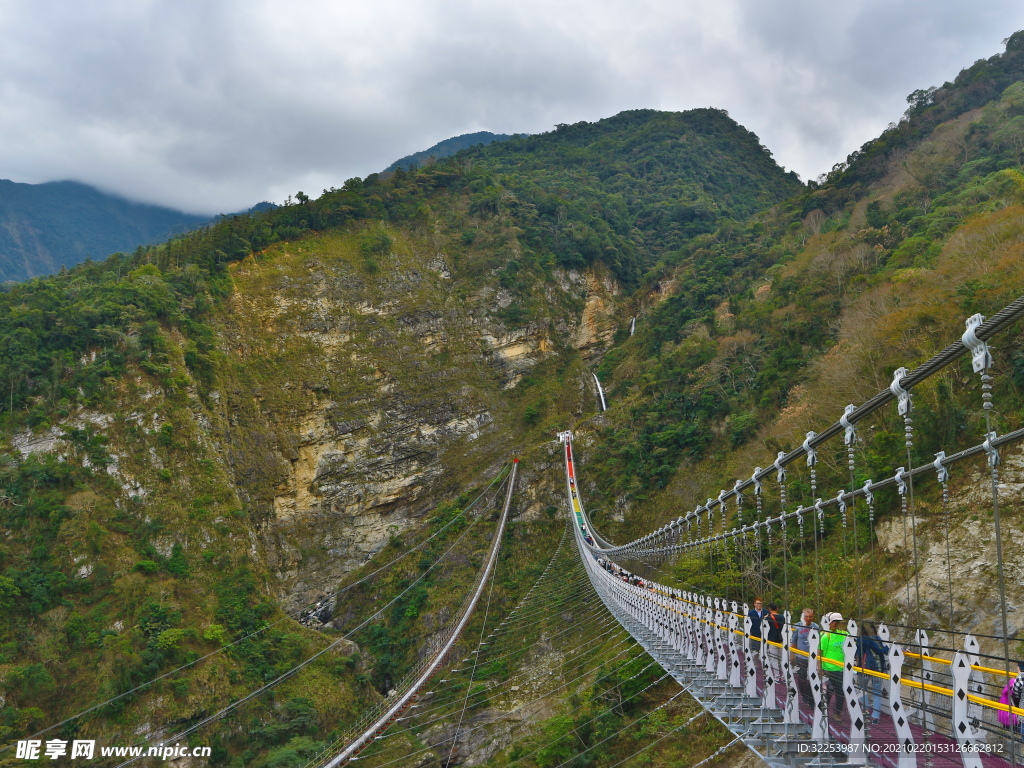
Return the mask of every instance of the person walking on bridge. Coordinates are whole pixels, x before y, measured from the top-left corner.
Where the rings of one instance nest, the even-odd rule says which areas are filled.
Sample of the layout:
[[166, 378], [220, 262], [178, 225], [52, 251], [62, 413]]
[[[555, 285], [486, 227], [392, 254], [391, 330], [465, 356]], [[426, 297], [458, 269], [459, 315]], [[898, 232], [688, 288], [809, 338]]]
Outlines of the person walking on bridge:
[[820, 644], [820, 661], [822, 670], [829, 680], [826, 692], [826, 700], [831, 702], [833, 716], [838, 719], [842, 717], [844, 700], [843, 691], [843, 677], [844, 657], [843, 646], [847, 633], [840, 628], [840, 623], [844, 620], [841, 613], [836, 612], [827, 615], [824, 620], [828, 628], [827, 632], [822, 633]]
[[791, 652], [791, 662], [794, 666], [794, 672], [800, 698], [807, 706], [813, 706], [812, 693], [808, 673], [809, 651], [809, 633], [811, 629], [822, 629], [814, 620], [814, 609], [806, 608], [802, 610], [800, 622], [795, 626], [794, 631]]
[[783, 629], [785, 625], [785, 618], [778, 613], [779, 606], [772, 602], [769, 606], [769, 613], [765, 618], [763, 627], [767, 630], [765, 639], [768, 643], [766, 649], [773, 678], [777, 683], [785, 683], [782, 679], [782, 657]]
[[762, 598], [759, 597], [754, 600], [753, 609], [749, 610], [748, 615], [751, 621], [750, 638], [749, 646], [747, 650], [752, 653], [759, 653], [762, 636], [762, 621], [767, 612], [763, 608]]
[[[866, 621], [861, 624], [861, 633], [857, 640], [857, 654], [858, 664], [862, 669], [880, 673], [888, 671], [888, 650], [878, 635], [874, 623]], [[868, 713], [870, 700], [870, 713], [868, 723], [877, 723], [881, 716], [881, 704], [882, 678], [862, 672], [862, 710]]]

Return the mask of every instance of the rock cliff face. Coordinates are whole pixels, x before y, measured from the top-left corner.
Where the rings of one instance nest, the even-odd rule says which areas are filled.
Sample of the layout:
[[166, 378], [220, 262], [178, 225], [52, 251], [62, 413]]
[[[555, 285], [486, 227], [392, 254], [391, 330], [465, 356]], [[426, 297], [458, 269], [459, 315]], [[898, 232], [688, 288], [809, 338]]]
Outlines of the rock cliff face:
[[614, 298], [618, 293], [618, 287], [609, 275], [599, 276], [593, 273], [587, 273], [582, 276], [585, 287], [585, 304], [579, 324], [573, 336], [573, 343], [583, 354], [585, 358], [589, 360], [600, 355], [611, 342], [620, 321], [617, 316]]
[[[536, 446], [554, 436], [523, 413], [539, 396], [557, 404], [557, 413], [581, 416], [595, 409], [589, 365], [595, 364], [616, 329], [616, 284], [600, 273], [558, 271], [530, 296], [529, 312], [512, 312], [517, 286], [502, 285], [497, 269], [459, 266], [436, 237], [390, 231], [391, 248], [369, 262], [360, 251], [360, 230], [310, 238], [231, 266], [232, 292], [211, 311], [212, 346], [204, 374], [187, 360], [198, 351], [180, 332], [152, 323], [160, 355], [107, 380], [103, 400], [70, 406], [44, 425], [12, 435], [8, 452], [35, 462], [95, 469], [85, 490], [54, 496], [68, 515], [53, 539], [68, 565], [64, 576], [84, 589], [104, 578], [118, 598], [89, 631], [124, 644], [157, 642], [140, 630], [139, 611], [167, 611], [153, 635], [208, 654], [230, 629], [280, 608], [310, 627], [351, 628], [352, 601], [337, 611], [331, 597], [346, 576], [440, 505], [488, 482], [516, 447], [531, 453], [521, 475], [517, 525], [510, 527], [511, 551], [520, 552], [515, 568], [527, 573], [538, 531], [559, 528], [558, 453]], [[242, 695], [249, 673], [225, 653], [194, 674], [188, 696], [155, 689], [138, 707], [142, 721], [126, 721], [124, 739], [156, 734], [157, 725], [195, 718]], [[337, 646], [329, 683], [296, 683], [289, 695], [316, 697], [317, 710], [356, 721], [360, 709], [391, 685], [383, 654], [364, 642], [359, 663], [355, 646]], [[462, 595], [447, 595], [445, 577], [438, 577], [437, 600], [415, 619], [416, 654], [447, 625]], [[79, 668], [114, 680], [124, 657], [106, 646], [101, 658]], [[476, 571], [471, 550], [445, 564], [459, 585]], [[44, 633], [79, 620], [59, 605], [38, 621]], [[511, 710], [492, 713], [497, 746], [519, 715]], [[294, 636], [316, 647], [322, 637], [295, 627]], [[86, 691], [85, 675], [71, 675], [66, 687]], [[0, 487], [0, 505], [14, 503]], [[89, 704], [84, 694], [67, 709]]]
[[[879, 546], [888, 552], [904, 555], [908, 570], [894, 579], [898, 584], [889, 596], [890, 603], [901, 607], [906, 615], [915, 616], [919, 593], [923, 622], [932, 626], [948, 626], [952, 593], [954, 623], [960, 632], [971, 632], [983, 635], [1002, 635], [1001, 614], [997, 584], [998, 577], [992, 497], [988, 469], [980, 458], [973, 467], [961, 465], [951, 469], [951, 490], [947, 519], [940, 501], [918, 503], [916, 518], [895, 516], [882, 522], [876, 529]], [[1018, 609], [1024, 599], [1024, 587], [1019, 576], [1024, 568], [1024, 532], [1021, 525], [1021, 493], [1024, 488], [1024, 450], [1017, 446], [1004, 451], [999, 470], [999, 492], [1005, 587], [1008, 605], [1008, 634], [1012, 637], [1024, 630], [1024, 618]], [[1000, 656], [1003, 650], [982, 637], [983, 650]], [[919, 569], [916, 581], [913, 575], [915, 531]]]
[[241, 498], [255, 513], [261, 545], [286, 608], [293, 611], [331, 591], [343, 575], [359, 565], [441, 500], [452, 496], [505, 458], [520, 419], [506, 394], [538, 364], [562, 354], [596, 358], [614, 335], [616, 285], [609, 277], [577, 272], [561, 272], [548, 292], [551, 319], [512, 328], [496, 319], [493, 311], [509, 304], [501, 289], [467, 290], [432, 245], [398, 237], [393, 251], [380, 259], [379, 272], [363, 269], [344, 236], [334, 236], [292, 251], [283, 248], [262, 261], [248, 260], [234, 270], [236, 289], [220, 331], [229, 374], [219, 407], [221, 439], [226, 445]]

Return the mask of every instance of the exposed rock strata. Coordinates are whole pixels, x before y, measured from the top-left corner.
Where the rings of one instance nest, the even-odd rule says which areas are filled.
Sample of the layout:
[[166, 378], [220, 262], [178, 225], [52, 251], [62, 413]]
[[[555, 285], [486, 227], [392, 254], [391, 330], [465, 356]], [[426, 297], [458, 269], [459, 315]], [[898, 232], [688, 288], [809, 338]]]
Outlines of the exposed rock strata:
[[[509, 448], [501, 430], [517, 417], [499, 395], [560, 349], [577, 347], [587, 359], [599, 355], [614, 335], [616, 285], [608, 276], [573, 272], [559, 273], [554, 305], [582, 307], [582, 311], [511, 329], [494, 319], [491, 312], [502, 305], [502, 294], [486, 288], [465, 300], [453, 299], [449, 269], [423, 269], [406, 259], [377, 286], [369, 285], [345, 263], [290, 257], [296, 262], [265, 291], [243, 290], [247, 280], [266, 279], [259, 264], [242, 264], [236, 276], [243, 289], [233, 299], [234, 311], [225, 330], [225, 348], [254, 385], [235, 387], [223, 407], [224, 441], [231, 446], [232, 465], [242, 497], [258, 514], [262, 547], [287, 609], [295, 611], [327, 594], [344, 574], [360, 565], [429, 510], [495, 468]], [[276, 393], [259, 368], [286, 356], [290, 367]], [[262, 342], [234, 332], [245, 327], [260, 327]], [[526, 513], [534, 517], [548, 506], [536, 503]]]

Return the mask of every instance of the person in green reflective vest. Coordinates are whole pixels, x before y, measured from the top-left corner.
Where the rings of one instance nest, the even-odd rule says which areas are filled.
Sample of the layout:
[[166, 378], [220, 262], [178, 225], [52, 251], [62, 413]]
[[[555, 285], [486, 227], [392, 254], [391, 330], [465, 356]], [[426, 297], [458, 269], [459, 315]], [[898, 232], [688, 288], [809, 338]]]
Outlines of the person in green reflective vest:
[[843, 646], [847, 633], [840, 628], [840, 623], [844, 620], [842, 614], [838, 612], [825, 615], [824, 623], [827, 631], [822, 632], [819, 648], [819, 655], [821, 662], [821, 669], [828, 678], [829, 682], [826, 692], [826, 700], [831, 702], [833, 717], [838, 719], [842, 717], [844, 701], [843, 690], [843, 678], [844, 656]]

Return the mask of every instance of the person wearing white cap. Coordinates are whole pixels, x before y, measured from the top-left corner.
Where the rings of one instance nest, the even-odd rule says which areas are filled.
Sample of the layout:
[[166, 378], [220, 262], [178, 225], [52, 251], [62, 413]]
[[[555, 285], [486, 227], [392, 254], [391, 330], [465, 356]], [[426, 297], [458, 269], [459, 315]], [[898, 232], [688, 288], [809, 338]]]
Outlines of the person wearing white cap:
[[826, 700], [831, 700], [833, 716], [838, 719], [842, 717], [844, 700], [843, 691], [843, 677], [844, 657], [843, 646], [846, 634], [840, 627], [844, 619], [840, 612], [827, 613], [824, 619], [826, 631], [822, 633], [819, 652], [822, 670], [829, 680], [829, 684], [826, 693]]

